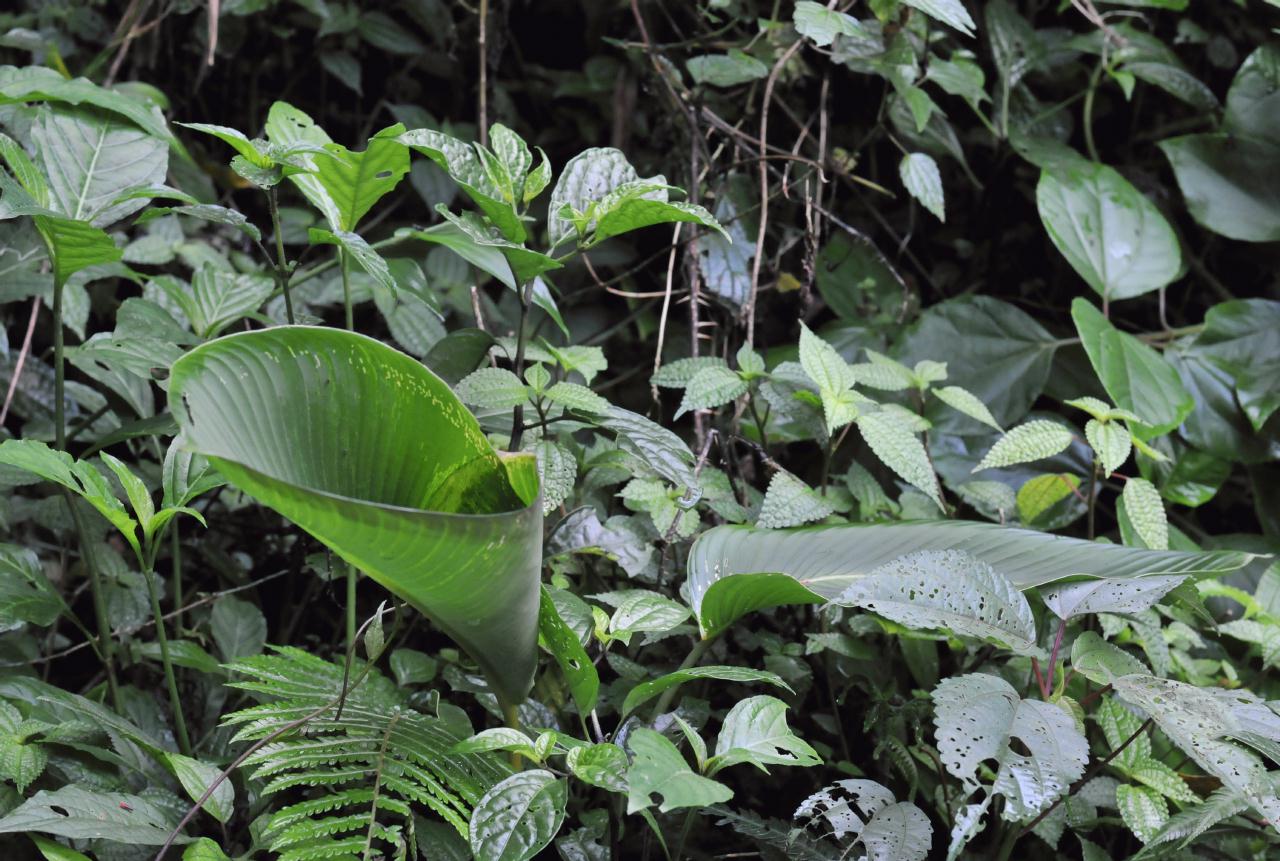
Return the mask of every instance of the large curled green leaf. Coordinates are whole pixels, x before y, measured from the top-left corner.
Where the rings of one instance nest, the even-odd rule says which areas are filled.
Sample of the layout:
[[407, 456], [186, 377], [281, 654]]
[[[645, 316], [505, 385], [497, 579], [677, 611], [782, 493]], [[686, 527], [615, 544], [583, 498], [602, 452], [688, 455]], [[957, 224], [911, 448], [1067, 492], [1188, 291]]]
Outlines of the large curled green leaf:
[[716, 527], [702, 534], [691, 548], [688, 562], [689, 598], [704, 638], [717, 635], [742, 616], [757, 609], [795, 603], [818, 603], [836, 598], [857, 580], [882, 565], [917, 551], [959, 550], [985, 563], [1022, 590], [1069, 578], [1133, 578], [1156, 574], [1215, 576], [1241, 568], [1260, 557], [1232, 550], [1201, 553], [1148, 550], [1093, 542], [1024, 529], [967, 521], [923, 521], [898, 524], [846, 524], [779, 530], [730, 525]]
[[536, 656], [542, 518], [533, 456], [504, 458], [494, 451], [473, 417], [442, 381], [414, 359], [370, 338], [336, 330], [306, 327], [282, 327], [224, 337], [194, 349], [172, 366], [169, 403], [191, 448], [206, 456], [230, 482], [298, 524], [352, 564], [423, 612], [471, 654], [506, 701], [522, 702], [531, 682]]

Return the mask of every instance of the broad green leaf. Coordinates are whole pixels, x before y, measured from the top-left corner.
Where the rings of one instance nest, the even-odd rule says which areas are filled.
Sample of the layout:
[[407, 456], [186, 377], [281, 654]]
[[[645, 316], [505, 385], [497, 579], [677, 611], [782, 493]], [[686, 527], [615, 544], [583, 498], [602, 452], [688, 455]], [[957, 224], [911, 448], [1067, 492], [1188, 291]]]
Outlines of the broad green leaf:
[[258, 146], [242, 132], [236, 129], [215, 124], [178, 122], [177, 125], [215, 137], [232, 147], [237, 153], [256, 167], [265, 169], [271, 167], [273, 163], [272, 159], [266, 152], [265, 141], [259, 141], [263, 146]]
[[623, 715], [629, 714], [642, 705], [668, 689], [696, 679], [710, 678], [739, 683], [761, 682], [773, 685], [791, 691], [790, 686], [779, 676], [771, 672], [743, 667], [727, 666], [702, 666], [678, 670], [640, 684], [633, 688], [626, 696], [621, 711]]
[[867, 444], [879, 459], [905, 481], [924, 492], [941, 510], [945, 511], [940, 488], [927, 452], [913, 431], [892, 411], [883, 408], [877, 411], [865, 413], [857, 418], [858, 429]]
[[267, 623], [262, 611], [256, 604], [230, 595], [224, 595], [214, 602], [210, 618], [210, 633], [224, 661], [228, 662], [262, 653], [267, 636]]
[[772, 696], [753, 696], [737, 703], [726, 716], [717, 739], [715, 754], [707, 763], [707, 772], [711, 775], [735, 764], [749, 763], [768, 773], [767, 765], [801, 766], [806, 767], [821, 764], [821, 759], [809, 745], [793, 733], [786, 721], [787, 704]]
[[1105, 640], [1093, 631], [1085, 631], [1078, 636], [1072, 646], [1070, 657], [1071, 668], [1096, 684], [1101, 685], [1110, 684], [1115, 678], [1136, 673], [1144, 674], [1149, 672], [1148, 668], [1138, 659], [1127, 652]]
[[[426, 129], [414, 129], [398, 136], [396, 140], [426, 156], [446, 171], [499, 230], [505, 239], [513, 243], [523, 243], [527, 237], [527, 232], [512, 202], [504, 199], [503, 189], [495, 183], [478, 154], [478, 148], [443, 133]], [[554, 198], [551, 212], [555, 213]]]
[[1132, 578], [1110, 578], [1053, 585], [1042, 588], [1041, 593], [1047, 607], [1061, 618], [1068, 619], [1089, 613], [1110, 613], [1131, 614], [1140, 612], [1152, 606], [1187, 579], [1182, 575], [1152, 575]]
[[1066, 450], [1071, 444], [1073, 436], [1069, 428], [1052, 420], [1037, 419], [1015, 427], [1004, 434], [973, 469], [973, 472], [1025, 463], [1052, 457]]
[[815, 491], [802, 481], [789, 473], [779, 469], [771, 479], [763, 500], [757, 522], [761, 528], [776, 529], [800, 525], [825, 518], [835, 512], [833, 501]]
[[847, 524], [776, 530], [721, 525], [701, 534], [691, 549], [688, 562], [689, 599], [705, 638], [722, 631], [740, 617], [757, 609], [791, 603], [817, 603], [835, 598], [868, 573], [913, 551], [958, 549], [988, 564], [1021, 590], [1071, 578], [1129, 578], [1155, 574], [1219, 576], [1255, 562], [1259, 557], [1243, 552], [1217, 551], [1208, 553], [1162, 552], [1086, 541], [1025, 529], [962, 520], [895, 524]]
[[[562, 264], [550, 256], [510, 241], [485, 225], [475, 213], [453, 214], [442, 208], [438, 208], [442, 215], [476, 246], [496, 248], [506, 260], [517, 283], [524, 284], [551, 270], [561, 268]], [[432, 229], [413, 234], [420, 238], [429, 239], [433, 234]]]
[[[944, 301], [925, 310], [916, 324], [907, 330], [896, 357], [910, 366], [917, 361], [947, 357], [948, 382], [974, 394], [990, 411], [999, 424], [1006, 427], [1024, 417], [1045, 388], [1057, 346], [1057, 339], [1023, 310], [994, 297], [972, 296]], [[971, 424], [940, 404], [927, 403], [926, 417], [940, 430], [971, 434]], [[955, 344], [964, 344], [964, 350], [955, 350]]]
[[197, 839], [184, 850], [181, 861], [231, 861], [228, 855], [211, 838], [203, 837]]
[[549, 844], [559, 830], [564, 818], [568, 795], [567, 783], [546, 770], [533, 770], [512, 775], [488, 791], [475, 807], [470, 820], [470, 845], [477, 861], [528, 861]]
[[[471, 654], [507, 702], [522, 702], [530, 684], [535, 660], [542, 528], [533, 456], [498, 456], [473, 418], [445, 384], [415, 360], [369, 338], [341, 331], [302, 327], [278, 328], [229, 336], [194, 349], [174, 365], [170, 380], [170, 406], [191, 448], [203, 454], [233, 484], [293, 520], [348, 562], [418, 608]], [[235, 406], [247, 402], [259, 404], [250, 414]]]
[[813, 41], [816, 46], [823, 47], [831, 45], [837, 35], [856, 36], [862, 33], [864, 29], [860, 23], [850, 15], [828, 8], [822, 4], [811, 0], [797, 0], [793, 14], [794, 25], [797, 32]]
[[330, 231], [318, 228], [311, 228], [308, 232], [309, 241], [313, 244], [328, 244], [337, 246], [348, 259], [352, 260], [378, 283], [389, 290], [394, 294], [397, 286], [386, 260], [359, 235], [348, 231]]
[[699, 485], [693, 470], [696, 459], [683, 440], [674, 433], [643, 416], [611, 404], [607, 412], [588, 416], [591, 422], [616, 434], [619, 446], [637, 457], [656, 473], [687, 492], [696, 490]]
[[474, 753], [498, 751], [508, 751], [517, 753], [536, 762], [542, 762], [542, 757], [536, 752], [534, 740], [520, 730], [507, 727], [498, 727], [482, 731], [452, 746], [452, 753]]
[[260, 229], [248, 220], [247, 216], [236, 210], [212, 204], [192, 204], [176, 206], [151, 206], [138, 219], [136, 223], [142, 224], [172, 213], [189, 216], [211, 222], [231, 226], [255, 241], [260, 241], [262, 236]]
[[1155, 550], [1168, 550], [1169, 538], [1167, 518], [1159, 492], [1148, 480], [1134, 477], [1127, 480], [1123, 489], [1121, 499], [1125, 514], [1146, 546]]
[[[277, 101], [271, 105], [265, 125], [265, 132], [269, 141], [279, 147], [287, 148], [294, 147], [326, 153], [325, 146], [333, 143], [330, 137], [309, 115], [288, 103]], [[290, 172], [290, 180], [316, 209], [320, 211], [328, 225], [341, 225], [343, 221], [342, 213], [337, 203], [314, 172], [318, 159], [313, 155], [303, 155], [304, 163], [308, 170]]]
[[909, 153], [903, 157], [899, 164], [899, 174], [904, 186], [911, 195], [941, 221], [946, 222], [943, 185], [937, 163], [932, 157], [924, 153]]
[[[616, 203], [608, 195], [600, 203], [597, 209], [597, 218], [592, 243], [643, 228], [660, 224], [682, 222], [691, 223], [714, 229], [728, 239], [728, 235], [713, 215], [702, 206], [687, 202], [673, 202], [663, 199], [627, 196]], [[662, 193], [664, 199], [666, 194], [665, 188]]]
[[0, 70], [0, 104], [31, 102], [46, 102], [73, 105], [91, 105], [127, 119], [148, 133], [180, 148], [180, 144], [174, 139], [158, 106], [97, 85], [85, 78], [67, 78], [53, 69], [41, 66], [2, 66]]
[[[1005, 818], [1018, 823], [1044, 809], [1080, 778], [1089, 759], [1089, 744], [1068, 713], [1053, 703], [1021, 699], [1013, 687], [999, 677], [978, 673], [944, 679], [933, 692], [938, 751], [945, 768], [971, 791], [979, 788], [979, 768], [985, 760], [995, 760], [999, 767], [991, 791], [1005, 796]], [[1017, 752], [1010, 745], [1015, 738], [1030, 755]]]
[[1142, 417], [1145, 424], [1134, 423], [1132, 431], [1144, 441], [1176, 428], [1194, 407], [1195, 403], [1182, 384], [1177, 372], [1159, 353], [1130, 334], [1118, 331], [1088, 300], [1078, 298], [1072, 302], [1072, 316], [1092, 365], [1104, 387], [1117, 406]]
[[541, 640], [556, 659], [566, 680], [580, 715], [587, 715], [595, 706], [599, 689], [598, 673], [577, 636], [562, 619], [549, 592], [544, 586], [541, 593], [539, 617], [539, 631]]
[[1136, 297], [1165, 286], [1181, 273], [1181, 252], [1175, 233], [1158, 209], [1120, 174], [1107, 166], [1096, 165], [1043, 172], [1037, 188], [1037, 209], [1052, 241], [1080, 276], [1104, 299], [1115, 301]]
[[626, 753], [617, 745], [609, 743], [602, 743], [571, 748], [566, 757], [566, 765], [577, 778], [589, 784], [615, 792], [627, 793], [627, 784], [625, 777], [629, 762]]
[[[221, 773], [221, 769], [211, 764], [186, 756], [175, 753], [165, 752], [165, 761], [168, 767], [177, 778], [190, 799], [194, 802], [200, 799]], [[229, 780], [223, 780], [201, 807], [220, 822], [226, 823], [234, 811], [234, 784]]]
[[459, 382], [456, 387], [456, 394], [464, 403], [487, 409], [509, 409], [527, 402], [529, 398], [529, 388], [512, 372], [505, 369], [486, 367], [474, 371]]
[[1280, 302], [1262, 299], [1224, 301], [1214, 306], [1205, 315], [1205, 328], [1196, 339], [1193, 348], [1199, 353], [1207, 356], [1217, 365], [1233, 377], [1238, 402], [1254, 428], [1259, 431], [1275, 411], [1280, 408]]
[[976, 25], [960, 0], [903, 0], [904, 4], [918, 10], [943, 23], [948, 25], [966, 35], [972, 36]]
[[714, 364], [702, 369], [688, 381], [680, 406], [674, 417], [678, 419], [683, 414], [694, 410], [715, 408], [731, 402], [746, 393], [748, 385], [737, 373], [720, 364]]
[[1086, 438], [1101, 465], [1103, 476], [1109, 476], [1127, 460], [1132, 449], [1132, 439], [1128, 430], [1118, 423], [1110, 421], [1104, 422], [1093, 418], [1086, 423], [1085, 432]]
[[732, 50], [724, 54], [709, 54], [692, 57], [685, 64], [695, 83], [708, 84], [718, 87], [731, 87], [766, 77], [770, 68], [759, 60], [740, 50]]
[[1239, 137], [1226, 133], [1212, 133], [1181, 136], [1160, 141], [1158, 145], [1170, 162], [1188, 210], [1196, 221], [1211, 231], [1233, 239], [1251, 242], [1272, 242], [1280, 240], [1280, 178], [1269, 168], [1278, 156], [1275, 141]]
[[733, 791], [723, 784], [694, 772], [674, 744], [661, 734], [646, 728], [638, 728], [629, 735], [628, 741], [633, 757], [631, 765], [627, 772], [628, 815], [646, 809], [654, 804], [653, 795], [658, 793], [663, 798], [659, 810], [664, 813], [672, 810], [691, 807], [703, 807], [726, 801], [733, 797]]
[[212, 338], [237, 320], [255, 313], [266, 302], [273, 292], [274, 284], [270, 278], [259, 274], [230, 272], [207, 263], [195, 272], [190, 287], [175, 278], [165, 275], [151, 281], [182, 309], [196, 334], [203, 339]]
[[1017, 491], [1016, 502], [1019, 518], [1025, 525], [1031, 525], [1043, 514], [1074, 493], [1078, 491], [1081, 479], [1071, 474], [1043, 474], [1028, 479]]
[[684, 605], [655, 592], [637, 589], [627, 591], [609, 621], [609, 631], [614, 634], [651, 631], [664, 632], [682, 623], [691, 615]]
[[[593, 204], [621, 186], [638, 181], [640, 177], [621, 151], [615, 148], [601, 147], [587, 149], [572, 158], [564, 167], [551, 194], [548, 212], [548, 225], [551, 243], [553, 248], [577, 234], [579, 230], [562, 214], [565, 207], [585, 214]], [[594, 226], [589, 220], [584, 226], [584, 232], [589, 236]], [[646, 181], [665, 185], [665, 180], [659, 176]]]
[[334, 233], [353, 232], [362, 218], [381, 198], [394, 189], [409, 171], [409, 150], [396, 138], [405, 132], [403, 124], [396, 124], [380, 131], [369, 140], [368, 147], [363, 152], [353, 152], [337, 144], [329, 144], [325, 147], [337, 157], [316, 159], [314, 177], [324, 188], [335, 205], [339, 220], [329, 224]]
[[[175, 823], [167, 812], [151, 802], [136, 795], [90, 790], [68, 784], [54, 791], [42, 790], [0, 820], [0, 833], [40, 833], [76, 839], [99, 839], [136, 846], [157, 846], [164, 843]], [[191, 838], [179, 834], [177, 843], [189, 843]]]
[[1161, 794], [1147, 787], [1128, 784], [1122, 784], [1116, 791], [1117, 802], [1121, 817], [1127, 827], [1144, 843], [1148, 843], [1160, 829], [1168, 819], [1168, 805]]
[[14, 544], [0, 543], [0, 631], [9, 631], [28, 623], [43, 627], [51, 624], [67, 608], [60, 594], [47, 578], [36, 554], [30, 549]]
[[1004, 430], [996, 420], [987, 407], [979, 398], [964, 388], [957, 386], [945, 386], [937, 388], [930, 388], [930, 392], [949, 406], [965, 415], [998, 431]]
[[[92, 861], [86, 855], [54, 841], [36, 834], [31, 834], [30, 837], [46, 861]], [[186, 853], [184, 853], [184, 861], [186, 861]]]
[[34, 221], [48, 248], [56, 284], [64, 284], [74, 274], [89, 267], [121, 260], [122, 252], [104, 231], [85, 222], [52, 215], [34, 215]]
[[963, 552], [946, 550], [910, 553], [876, 568], [831, 600], [834, 604], [865, 609], [912, 629], [939, 630], [1001, 644], [1017, 654], [1044, 656], [1036, 641], [1035, 621], [1028, 601], [1013, 583], [990, 566]]

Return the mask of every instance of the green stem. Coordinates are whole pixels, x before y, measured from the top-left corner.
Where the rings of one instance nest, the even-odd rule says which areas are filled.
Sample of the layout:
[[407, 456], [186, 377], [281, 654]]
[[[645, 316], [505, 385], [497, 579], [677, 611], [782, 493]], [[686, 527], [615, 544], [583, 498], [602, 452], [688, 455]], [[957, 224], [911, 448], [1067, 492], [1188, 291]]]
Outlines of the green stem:
[[1086, 146], [1092, 161], [1100, 162], [1099, 156], [1093, 135], [1092, 122], [1092, 116], [1095, 97], [1103, 68], [1100, 62], [1091, 75], [1085, 97], [1083, 111], [1083, 123]]
[[[706, 639], [701, 639], [696, 642], [679, 667], [676, 672], [682, 671], [697, 665], [715, 637]], [[651, 714], [650, 720], [651, 722], [666, 711], [680, 685], [675, 685], [664, 691], [659, 698]]]
[[[521, 731], [517, 705], [501, 703], [503, 713], [506, 726], [517, 731]], [[519, 753], [513, 751], [509, 754], [512, 767], [517, 771], [523, 770], [523, 763], [522, 758]]]
[[357, 615], [356, 591], [358, 574], [356, 567], [348, 562], [344, 562], [346, 569], [346, 621], [347, 641], [349, 649], [354, 649], [356, 645]]
[[277, 260], [274, 270], [277, 283], [283, 294], [285, 301], [287, 321], [291, 325], [295, 323], [294, 309], [290, 292], [290, 282], [291, 274], [288, 269], [280, 220], [276, 189], [272, 187], [268, 192], [269, 209], [276, 246]]
[[66, 450], [65, 404], [65, 371], [63, 317], [63, 283], [59, 281], [54, 285], [53, 302], [54, 350], [55, 378], [54, 385], [54, 416], [55, 448], [60, 451]]
[[1087, 536], [1090, 541], [1094, 540], [1096, 536], [1095, 529], [1095, 519], [1098, 475], [1100, 467], [1096, 456], [1090, 476], [1087, 493]]
[[169, 650], [165, 623], [154, 581], [153, 565], [143, 565], [143, 575], [146, 582], [158, 640], [163, 668], [180, 751], [187, 756], [191, 756], [192, 750]]
[[695, 814], [696, 808], [692, 808], [686, 813], [677, 842], [675, 852], [672, 857], [677, 861], [681, 861], [684, 856], [684, 848], [691, 829]]
[[171, 556], [175, 631], [181, 633], [182, 627], [181, 619], [184, 602], [183, 577], [181, 547], [178, 521], [176, 517], [171, 523]]
[[339, 247], [338, 256], [341, 273], [345, 319], [345, 326], [348, 331], [354, 331], [354, 322], [353, 309], [350, 290], [349, 271], [349, 259], [344, 250]]

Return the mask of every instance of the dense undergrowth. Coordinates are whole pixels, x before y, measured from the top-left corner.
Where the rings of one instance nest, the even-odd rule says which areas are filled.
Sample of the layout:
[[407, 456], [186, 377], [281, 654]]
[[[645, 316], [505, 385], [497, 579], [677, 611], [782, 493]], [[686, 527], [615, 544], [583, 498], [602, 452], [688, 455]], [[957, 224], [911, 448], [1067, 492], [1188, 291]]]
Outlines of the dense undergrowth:
[[1280, 491], [1280, 59], [1275, 2], [949, 0], [617, 2], [243, 0], [220, 2], [28, 2], [0, 13], [0, 797], [0, 856], [75, 859], [541, 858], [1206, 859], [1280, 858]]

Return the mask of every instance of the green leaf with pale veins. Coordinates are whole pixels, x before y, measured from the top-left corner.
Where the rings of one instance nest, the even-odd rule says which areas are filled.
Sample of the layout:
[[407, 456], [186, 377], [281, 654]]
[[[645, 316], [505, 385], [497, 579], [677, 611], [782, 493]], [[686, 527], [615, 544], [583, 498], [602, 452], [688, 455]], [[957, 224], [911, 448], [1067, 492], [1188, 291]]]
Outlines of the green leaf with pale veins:
[[386, 260], [358, 234], [348, 231], [331, 231], [318, 228], [309, 228], [308, 233], [309, 241], [313, 244], [328, 244], [337, 246], [340, 251], [394, 295], [397, 286]]
[[714, 364], [702, 369], [690, 379], [685, 387], [683, 399], [674, 418], [678, 419], [687, 412], [699, 409], [710, 409], [727, 404], [746, 393], [749, 385], [736, 373], [724, 365]]
[[993, 416], [988, 408], [978, 397], [962, 387], [956, 386], [945, 386], [937, 388], [930, 388], [930, 392], [949, 406], [965, 415], [998, 431], [1003, 431], [1002, 427]]
[[941, 509], [945, 511], [940, 488], [927, 452], [911, 428], [890, 410], [882, 409], [875, 412], [865, 413], [857, 418], [857, 426], [865, 441], [879, 459], [905, 481], [923, 492]]
[[757, 523], [762, 528], [775, 529], [800, 525], [825, 518], [835, 512], [833, 501], [815, 491], [798, 478], [780, 469], [771, 479], [763, 500]]
[[492, 788], [477, 803], [470, 820], [470, 847], [477, 861], [529, 861], [548, 845], [558, 832], [563, 821], [568, 797], [568, 783], [545, 770], [533, 770], [514, 774]]
[[1031, 477], [1017, 490], [1016, 501], [1019, 518], [1024, 524], [1032, 525], [1038, 517], [1078, 490], [1081, 481], [1078, 477], [1068, 474], [1047, 474]]
[[1086, 439], [1100, 462], [1104, 476], [1108, 476], [1127, 460], [1132, 449], [1132, 439], [1128, 430], [1116, 422], [1091, 419], [1086, 423], [1085, 432]]
[[972, 471], [1009, 466], [1049, 458], [1066, 450], [1071, 444], [1073, 436], [1070, 429], [1059, 423], [1048, 420], [1033, 420], [1013, 428], [1002, 436]]
[[946, 222], [944, 194], [940, 171], [936, 162], [931, 156], [923, 153], [910, 153], [903, 157], [899, 165], [899, 174], [904, 186], [911, 195], [942, 222]]
[[621, 711], [624, 716], [668, 689], [696, 679], [714, 679], [738, 683], [748, 683], [761, 682], [791, 691], [790, 686], [779, 676], [771, 672], [735, 666], [702, 666], [678, 670], [640, 684], [633, 688], [626, 696]]
[[1146, 479], [1133, 477], [1126, 481], [1121, 497], [1125, 513], [1145, 545], [1151, 549], [1160, 550], [1168, 549], [1169, 538], [1167, 516], [1158, 490]]
[[334, 154], [336, 158], [316, 158], [313, 176], [325, 189], [335, 205], [339, 221], [329, 223], [332, 231], [354, 231], [365, 214], [383, 197], [394, 189], [409, 171], [410, 163], [408, 148], [396, 138], [405, 132], [403, 124], [396, 124], [380, 131], [369, 140], [367, 148], [360, 152], [353, 152], [337, 144], [328, 144], [325, 148]]

